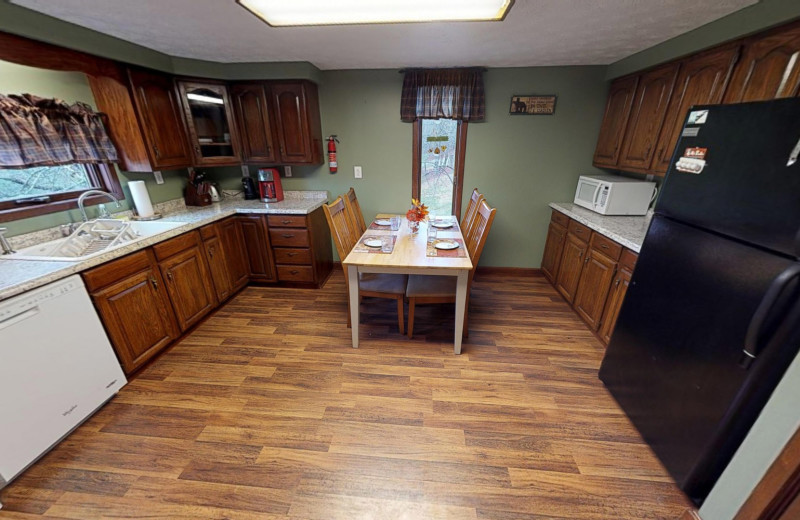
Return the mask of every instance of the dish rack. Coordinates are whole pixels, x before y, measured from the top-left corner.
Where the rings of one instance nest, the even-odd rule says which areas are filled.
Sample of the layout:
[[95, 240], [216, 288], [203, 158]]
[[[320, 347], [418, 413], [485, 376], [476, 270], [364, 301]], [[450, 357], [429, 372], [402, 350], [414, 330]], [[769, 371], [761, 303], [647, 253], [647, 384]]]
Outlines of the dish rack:
[[134, 239], [137, 235], [130, 223], [112, 219], [101, 219], [91, 222], [85, 222], [74, 231], [64, 242], [60, 244], [52, 252], [56, 255], [71, 257], [80, 257], [92, 254]]

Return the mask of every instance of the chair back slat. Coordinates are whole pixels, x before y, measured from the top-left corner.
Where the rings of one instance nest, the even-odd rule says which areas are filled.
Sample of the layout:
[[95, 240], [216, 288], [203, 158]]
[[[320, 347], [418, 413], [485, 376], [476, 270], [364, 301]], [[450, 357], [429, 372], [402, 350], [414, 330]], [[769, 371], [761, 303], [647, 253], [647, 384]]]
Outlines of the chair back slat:
[[356, 232], [355, 227], [345, 206], [344, 199], [340, 196], [329, 204], [323, 204], [324, 211], [340, 260], [344, 260], [360, 238], [361, 234]]
[[366, 230], [366, 226], [362, 211], [353, 187], [344, 195], [344, 203], [350, 215], [350, 219], [354, 223], [359, 234], [360, 237]]
[[469, 233], [465, 238], [465, 243], [473, 265], [469, 279], [470, 285], [476, 269], [496, 213], [496, 208], [491, 208], [485, 200], [480, 201], [475, 212], [474, 225]]
[[477, 188], [474, 188], [463, 217], [460, 224], [463, 236], [466, 237], [470, 232], [472, 227], [475, 223], [475, 217], [477, 213], [478, 206], [485, 197], [479, 193]]

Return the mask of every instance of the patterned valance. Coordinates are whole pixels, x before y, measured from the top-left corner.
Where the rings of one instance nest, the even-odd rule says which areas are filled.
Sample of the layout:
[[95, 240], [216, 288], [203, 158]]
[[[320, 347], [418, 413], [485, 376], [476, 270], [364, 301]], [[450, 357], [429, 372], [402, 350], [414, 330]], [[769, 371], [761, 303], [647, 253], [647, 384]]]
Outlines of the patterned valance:
[[103, 114], [94, 112], [90, 106], [80, 102], [70, 105], [58, 99], [47, 99], [28, 94], [7, 96], [0, 94], [0, 168], [25, 168], [39, 166], [51, 166], [75, 163], [105, 163], [118, 161], [117, 152], [106, 131], [103, 121]]
[[483, 69], [468, 68], [470, 69], [407, 69], [405, 73], [401, 102], [401, 121], [412, 122], [420, 118], [445, 118], [466, 121], [482, 121], [485, 116], [485, 100], [483, 80]]

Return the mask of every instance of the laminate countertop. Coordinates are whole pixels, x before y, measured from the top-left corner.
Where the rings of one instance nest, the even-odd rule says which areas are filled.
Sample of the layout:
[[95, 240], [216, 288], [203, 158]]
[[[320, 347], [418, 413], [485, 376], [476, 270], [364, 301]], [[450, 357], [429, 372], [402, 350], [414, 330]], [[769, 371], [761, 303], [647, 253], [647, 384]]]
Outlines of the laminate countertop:
[[[306, 215], [320, 207], [329, 199], [326, 191], [286, 191], [284, 201], [273, 203], [264, 203], [257, 200], [245, 200], [239, 197], [224, 199], [218, 203], [203, 207], [187, 207], [182, 204], [182, 200], [156, 205], [156, 211], [160, 211], [164, 217], [156, 222], [179, 222], [183, 224], [171, 230], [139, 240], [124, 244], [100, 255], [81, 261], [74, 262], [64, 261], [14, 260], [0, 257], [0, 301], [140, 250], [200, 227], [236, 214], [281, 214]], [[56, 228], [19, 237], [9, 237], [11, 244], [17, 250], [61, 237]]]
[[635, 252], [639, 253], [652, 217], [652, 211], [645, 216], [605, 216], [571, 203], [550, 203], [549, 207], [564, 214], [582, 224]]

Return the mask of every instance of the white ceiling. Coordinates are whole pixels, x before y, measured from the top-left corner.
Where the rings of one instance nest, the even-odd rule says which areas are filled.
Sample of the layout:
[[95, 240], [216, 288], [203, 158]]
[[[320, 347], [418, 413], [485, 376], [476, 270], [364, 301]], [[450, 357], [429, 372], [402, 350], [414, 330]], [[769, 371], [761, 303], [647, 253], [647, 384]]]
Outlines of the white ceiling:
[[475, 22], [275, 28], [268, 26], [231, 0], [11, 0], [16, 4], [174, 56], [224, 62], [307, 61], [322, 69], [392, 68], [410, 66], [432, 67], [481, 65], [486, 66], [525, 66], [609, 64], [757, 2], [757, 0], [516, 0], [504, 22]]

